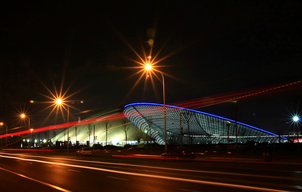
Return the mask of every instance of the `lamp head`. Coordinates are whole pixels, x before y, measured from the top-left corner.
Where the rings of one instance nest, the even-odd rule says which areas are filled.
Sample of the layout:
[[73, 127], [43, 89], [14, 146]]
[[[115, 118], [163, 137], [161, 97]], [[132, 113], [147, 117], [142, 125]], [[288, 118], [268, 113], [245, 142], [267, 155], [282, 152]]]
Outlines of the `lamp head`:
[[62, 100], [61, 99], [57, 99], [55, 102], [56, 104], [61, 105], [62, 104]]
[[293, 118], [294, 123], [295, 122], [298, 122], [300, 119], [296, 114]]
[[151, 70], [152, 67], [148, 62], [145, 66], [146, 70]]

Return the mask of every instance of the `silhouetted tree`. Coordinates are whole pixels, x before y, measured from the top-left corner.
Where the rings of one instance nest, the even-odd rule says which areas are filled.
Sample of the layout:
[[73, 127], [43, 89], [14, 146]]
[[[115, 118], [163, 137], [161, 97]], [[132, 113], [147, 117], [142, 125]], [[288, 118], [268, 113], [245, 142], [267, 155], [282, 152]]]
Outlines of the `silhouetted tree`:
[[107, 145], [108, 131], [111, 126], [112, 126], [107, 120], [106, 123], [105, 121], [103, 125], [102, 128], [103, 129], [106, 131], [106, 147]]
[[129, 121], [125, 118], [121, 120], [122, 126], [121, 128], [125, 133], [126, 145], [127, 143], [127, 133], [130, 128], [129, 123]]

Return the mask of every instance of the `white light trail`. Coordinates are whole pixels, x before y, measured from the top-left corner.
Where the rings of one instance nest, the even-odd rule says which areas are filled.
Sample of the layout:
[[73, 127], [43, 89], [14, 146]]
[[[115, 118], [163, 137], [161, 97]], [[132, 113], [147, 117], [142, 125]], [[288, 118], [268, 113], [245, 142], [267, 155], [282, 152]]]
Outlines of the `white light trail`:
[[32, 159], [28, 159], [16, 157], [0, 155], [0, 157], [13, 159], [17, 159], [26, 161], [39, 162], [37, 163], [51, 164], [64, 166], [71, 167], [101, 171], [113, 173], [133, 176], [146, 177], [158, 179], [162, 179], [178, 181], [202, 184], [219, 186], [226, 187], [255, 190], [259, 191], [280, 192], [290, 192], [288, 191], [274, 189], [258, 187], [250, 186], [235, 184], [216, 182], [200, 180], [189, 179], [173, 177], [157, 175], [153, 175], [147, 174], [128, 172], [115, 170], [93, 167], [79, 165], [65, 164], [67, 163], [50, 162]]

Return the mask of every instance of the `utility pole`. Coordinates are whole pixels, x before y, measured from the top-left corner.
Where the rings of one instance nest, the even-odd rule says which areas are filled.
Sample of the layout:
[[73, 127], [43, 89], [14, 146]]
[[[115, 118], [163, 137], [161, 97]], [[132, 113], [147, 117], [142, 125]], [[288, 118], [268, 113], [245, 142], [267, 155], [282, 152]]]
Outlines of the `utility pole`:
[[107, 121], [106, 123], [106, 149], [107, 147], [107, 134], [108, 128]]
[[233, 110], [235, 118], [235, 125], [236, 139], [236, 152], [238, 156], [238, 132], [237, 128], [238, 128], [237, 122], [238, 108], [238, 104], [236, 100], [235, 103], [233, 107]]
[[182, 137], [183, 133], [182, 124], [181, 119], [182, 121], [181, 114], [182, 111], [180, 109], [180, 146], [182, 149], [182, 145], [183, 141], [182, 143], [183, 135]]
[[69, 106], [67, 106], [67, 127], [68, 125], [67, 132], [67, 153], [69, 153], [69, 140], [70, 142], [69, 133]]
[[228, 135], [227, 140], [228, 140], [228, 144], [230, 144], [229, 141], [229, 131], [230, 123], [231, 122], [227, 121], [227, 137]]
[[75, 126], [75, 143], [77, 143], [77, 126]]
[[93, 125], [94, 127], [94, 138], [93, 142], [95, 145], [95, 138], [96, 140], [95, 133], [95, 124]]

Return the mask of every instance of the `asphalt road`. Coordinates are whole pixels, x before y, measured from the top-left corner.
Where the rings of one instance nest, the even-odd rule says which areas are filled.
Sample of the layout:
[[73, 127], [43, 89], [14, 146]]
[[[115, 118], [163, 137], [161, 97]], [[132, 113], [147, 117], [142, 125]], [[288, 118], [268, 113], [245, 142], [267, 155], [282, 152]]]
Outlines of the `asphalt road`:
[[178, 162], [172, 161], [162, 161], [158, 159], [138, 158], [112, 157], [111, 153], [92, 155], [94, 156], [77, 156], [74, 154], [35, 152], [0, 152], [0, 191], [46, 191], [144, 191], [202, 192], [219, 191], [302, 191], [302, 166], [295, 164], [279, 164], [259, 163], [233, 162], [189, 161]]

